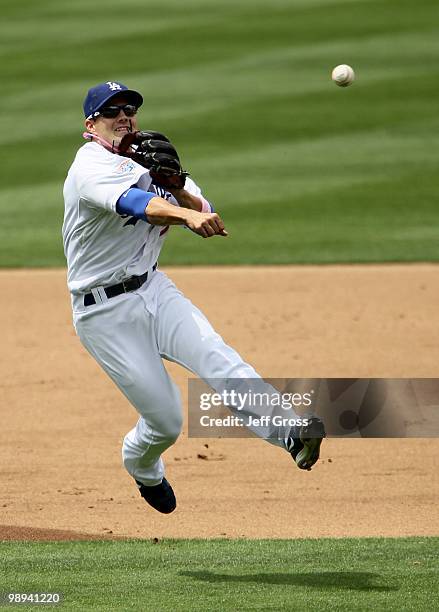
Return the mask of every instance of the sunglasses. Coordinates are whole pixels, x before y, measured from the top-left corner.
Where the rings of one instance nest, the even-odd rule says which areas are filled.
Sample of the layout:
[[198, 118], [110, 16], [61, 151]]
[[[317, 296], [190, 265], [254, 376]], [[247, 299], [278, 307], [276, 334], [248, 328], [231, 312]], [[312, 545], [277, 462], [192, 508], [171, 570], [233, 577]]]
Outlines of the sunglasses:
[[100, 110], [94, 113], [93, 117], [101, 116], [105, 118], [116, 118], [122, 110], [127, 117], [133, 117], [137, 112], [137, 107], [133, 105], [129, 104], [123, 105], [112, 105], [101, 108]]

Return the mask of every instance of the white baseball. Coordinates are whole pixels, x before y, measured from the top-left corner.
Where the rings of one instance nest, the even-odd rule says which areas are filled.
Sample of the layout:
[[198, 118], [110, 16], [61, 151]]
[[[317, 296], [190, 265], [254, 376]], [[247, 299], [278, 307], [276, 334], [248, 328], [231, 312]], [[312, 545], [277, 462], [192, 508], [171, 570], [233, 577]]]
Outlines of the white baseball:
[[355, 77], [355, 73], [351, 66], [346, 64], [342, 64], [335, 67], [332, 72], [332, 79], [336, 85], [342, 87], [346, 87], [350, 85], [354, 81]]

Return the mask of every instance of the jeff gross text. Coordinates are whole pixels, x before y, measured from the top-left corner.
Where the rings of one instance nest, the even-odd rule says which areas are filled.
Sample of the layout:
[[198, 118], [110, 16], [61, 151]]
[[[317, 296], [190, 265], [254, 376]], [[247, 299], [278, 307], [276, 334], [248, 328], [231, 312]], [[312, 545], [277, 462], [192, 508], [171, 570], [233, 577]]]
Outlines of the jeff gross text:
[[240, 417], [232, 415], [228, 415], [224, 417], [210, 417], [207, 415], [200, 416], [200, 423], [202, 427], [265, 427], [271, 424], [276, 427], [297, 426], [297, 427], [309, 425], [309, 418], [296, 417], [298, 418], [283, 417], [279, 415], [270, 416], [268, 415], [264, 415], [260, 417], [251, 417], [253, 416]]

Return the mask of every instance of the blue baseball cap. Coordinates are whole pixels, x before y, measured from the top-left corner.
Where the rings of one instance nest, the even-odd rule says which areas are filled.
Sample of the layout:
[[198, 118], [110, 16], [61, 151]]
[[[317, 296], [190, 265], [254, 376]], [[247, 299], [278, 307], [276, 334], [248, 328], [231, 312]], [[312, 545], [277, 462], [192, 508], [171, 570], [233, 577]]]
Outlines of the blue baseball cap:
[[121, 93], [123, 93], [129, 100], [133, 104], [138, 108], [142, 105], [143, 101], [142, 95], [136, 91], [128, 89], [124, 84], [114, 81], [111, 81], [97, 85], [89, 90], [83, 104], [85, 118], [90, 118], [108, 101], [113, 97]]

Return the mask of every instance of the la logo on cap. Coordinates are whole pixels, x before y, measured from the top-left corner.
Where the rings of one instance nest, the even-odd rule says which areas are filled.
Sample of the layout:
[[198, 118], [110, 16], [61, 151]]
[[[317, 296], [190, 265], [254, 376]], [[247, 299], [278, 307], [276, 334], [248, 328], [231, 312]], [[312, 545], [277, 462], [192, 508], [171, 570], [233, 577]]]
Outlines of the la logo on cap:
[[118, 83], [112, 82], [107, 82], [107, 84], [112, 91], [120, 90], [122, 89], [120, 85]]

